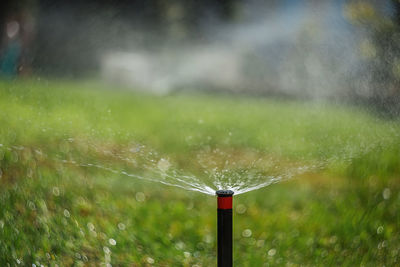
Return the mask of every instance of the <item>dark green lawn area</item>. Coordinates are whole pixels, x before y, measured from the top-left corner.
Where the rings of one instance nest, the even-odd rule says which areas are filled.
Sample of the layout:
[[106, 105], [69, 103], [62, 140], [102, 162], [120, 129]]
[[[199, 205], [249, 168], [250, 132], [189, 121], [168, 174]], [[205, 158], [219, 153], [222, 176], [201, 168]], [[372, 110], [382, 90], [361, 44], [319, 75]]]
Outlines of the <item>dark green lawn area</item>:
[[0, 81], [0, 266], [23, 266], [98, 266], [110, 263], [114, 266], [216, 266], [216, 199], [212, 196], [134, 178], [98, 168], [82, 167], [79, 163], [94, 163], [146, 177], [151, 174], [142, 165], [151, 159], [139, 154], [131, 165], [123, 160], [125, 150], [141, 146], [143, 151], [156, 153], [156, 157], [168, 158], [173, 167], [198, 175], [199, 179], [209, 179], [198, 162], [199, 155], [212, 166], [221, 167], [226, 157], [244, 168], [256, 158], [274, 158], [281, 171], [290, 163], [312, 163], [320, 166], [293, 179], [234, 197], [234, 264], [240, 266], [395, 266], [400, 264], [400, 124], [398, 120], [386, 120], [360, 108], [334, 104], [194, 93], [176, 94], [159, 97], [112, 88], [93, 82], [29, 81]]

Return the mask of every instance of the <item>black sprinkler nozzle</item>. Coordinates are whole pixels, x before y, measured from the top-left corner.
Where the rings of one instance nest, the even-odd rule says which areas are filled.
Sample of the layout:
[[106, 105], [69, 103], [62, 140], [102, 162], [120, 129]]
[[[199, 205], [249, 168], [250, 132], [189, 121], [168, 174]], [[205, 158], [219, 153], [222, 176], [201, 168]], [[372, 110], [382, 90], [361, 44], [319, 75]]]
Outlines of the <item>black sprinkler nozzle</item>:
[[216, 195], [219, 197], [229, 197], [233, 196], [234, 192], [231, 190], [218, 190], [217, 192], [216, 190]]

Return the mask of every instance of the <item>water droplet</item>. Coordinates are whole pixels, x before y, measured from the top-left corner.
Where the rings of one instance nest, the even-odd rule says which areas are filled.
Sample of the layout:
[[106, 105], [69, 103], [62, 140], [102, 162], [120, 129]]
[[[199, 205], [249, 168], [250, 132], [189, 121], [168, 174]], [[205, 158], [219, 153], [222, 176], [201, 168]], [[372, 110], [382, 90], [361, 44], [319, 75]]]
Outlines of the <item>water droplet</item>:
[[70, 216], [70, 212], [66, 209], [64, 209], [64, 213], [63, 211], [65, 217], [69, 218]]
[[382, 234], [384, 229], [384, 227], [383, 226], [379, 226], [377, 229], [377, 234]]
[[142, 148], [138, 145], [134, 146], [128, 150], [132, 153], [136, 153], [140, 151], [141, 149]]
[[90, 231], [94, 231], [95, 230], [95, 226], [90, 222], [86, 224], [88, 225], [87, 226]]
[[60, 195], [60, 191], [58, 187], [53, 187], [52, 191], [53, 193], [53, 195], [58, 196]]
[[116, 244], [116, 240], [115, 240], [111, 238], [109, 240], [109, 244], [113, 246], [117, 245]]
[[163, 172], [167, 172], [171, 165], [170, 162], [166, 159], [162, 158], [158, 161], [157, 165], [158, 169], [162, 171]]
[[125, 224], [121, 223], [118, 223], [118, 228], [121, 230], [125, 230], [126, 228]]
[[384, 199], [387, 200], [391, 197], [391, 190], [389, 188], [385, 188], [382, 193]]
[[3, 228], [4, 226], [4, 221], [2, 220], [0, 220], [0, 228]]
[[179, 250], [183, 250], [185, 247], [185, 246], [184, 242], [180, 241], [176, 243], [175, 248]]
[[383, 241], [378, 244], [378, 248], [379, 250], [383, 248], [387, 247], [387, 241], [385, 241], [387, 240]]
[[238, 214], [242, 214], [246, 212], [247, 209], [245, 205], [241, 204], [240, 204], [236, 206], [236, 211]]
[[183, 253], [185, 258], [190, 258], [191, 257], [191, 253], [186, 251]]
[[104, 245], [103, 250], [105, 254], [110, 254], [111, 253], [110, 249], [106, 246], [105, 247]]
[[205, 235], [203, 240], [205, 241], [203, 242], [209, 243], [209, 244], [213, 242], [213, 237], [212, 236], [208, 234], [209, 235]]
[[135, 196], [136, 200], [139, 202], [144, 202], [145, 200], [145, 196], [143, 192], [137, 192]]
[[276, 249], [273, 248], [269, 250], [268, 253], [269, 256], [272, 257], [276, 254]]
[[147, 262], [150, 264], [154, 264], [155, 260], [153, 258], [149, 257], [147, 257]]
[[252, 235], [252, 231], [250, 229], [246, 229], [242, 232], [242, 236], [245, 237], [250, 237]]

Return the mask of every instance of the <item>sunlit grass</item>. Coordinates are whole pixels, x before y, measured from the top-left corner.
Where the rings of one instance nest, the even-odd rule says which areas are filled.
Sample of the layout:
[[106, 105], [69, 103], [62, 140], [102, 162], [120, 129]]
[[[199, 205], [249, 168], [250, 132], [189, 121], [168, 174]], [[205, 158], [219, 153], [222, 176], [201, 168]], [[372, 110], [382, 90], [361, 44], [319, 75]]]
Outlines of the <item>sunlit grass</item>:
[[324, 168], [287, 182], [235, 197], [235, 262], [237, 266], [285, 265], [289, 264], [310, 265], [396, 265], [400, 250], [399, 229], [400, 127], [397, 121], [382, 119], [362, 109], [342, 105], [188, 93], [159, 97], [126, 91], [95, 83], [28, 81], [0, 83], [0, 173], [0, 262], [15, 264], [21, 260], [23, 265], [56, 264], [60, 265], [109, 263], [116, 265], [194, 266], [209, 266], [215, 264], [215, 199], [204, 195], [142, 181], [95, 169], [82, 168], [54, 160], [60, 157], [80, 161], [97, 160], [112, 165], [122, 164], [113, 159], [98, 156], [90, 147], [119, 150], [137, 144], [142, 144], [168, 158], [181, 168], [196, 172], [199, 153], [217, 165], [225, 164], [212, 152], [219, 149], [221, 157], [232, 155], [234, 161], [246, 164], [253, 161], [252, 157], [275, 157], [283, 166], [289, 162], [308, 161], [324, 163]]

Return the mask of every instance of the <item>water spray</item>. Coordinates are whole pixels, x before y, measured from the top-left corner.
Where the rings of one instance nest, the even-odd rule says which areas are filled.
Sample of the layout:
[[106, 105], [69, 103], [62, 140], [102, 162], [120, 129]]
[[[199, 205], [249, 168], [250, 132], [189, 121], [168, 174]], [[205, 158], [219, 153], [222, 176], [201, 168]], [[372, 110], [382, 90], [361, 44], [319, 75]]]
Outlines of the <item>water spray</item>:
[[233, 255], [232, 251], [233, 247], [232, 228], [232, 204], [233, 196], [234, 192], [230, 190], [219, 190], [216, 191], [218, 207], [217, 212], [217, 245], [218, 249], [217, 256], [218, 267], [233, 267]]

